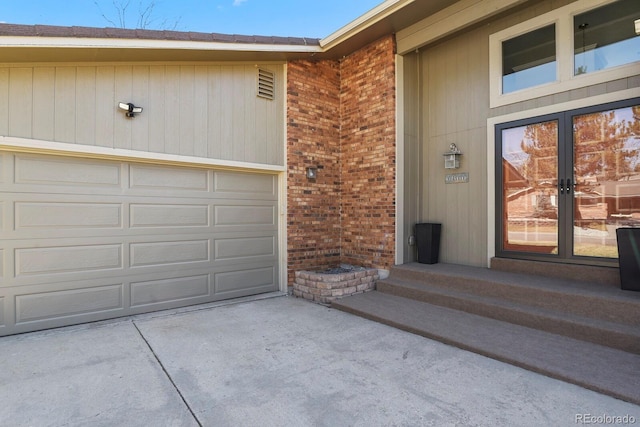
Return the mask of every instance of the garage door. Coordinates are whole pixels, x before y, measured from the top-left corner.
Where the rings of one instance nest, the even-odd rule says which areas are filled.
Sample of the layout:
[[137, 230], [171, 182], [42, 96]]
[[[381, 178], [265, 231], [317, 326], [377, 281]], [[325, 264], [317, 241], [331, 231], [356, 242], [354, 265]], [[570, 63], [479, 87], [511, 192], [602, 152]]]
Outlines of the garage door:
[[278, 264], [277, 177], [272, 174], [251, 173], [38, 155], [3, 153], [0, 159], [1, 226], [0, 269], [0, 335], [4, 335], [226, 299], [278, 290]]

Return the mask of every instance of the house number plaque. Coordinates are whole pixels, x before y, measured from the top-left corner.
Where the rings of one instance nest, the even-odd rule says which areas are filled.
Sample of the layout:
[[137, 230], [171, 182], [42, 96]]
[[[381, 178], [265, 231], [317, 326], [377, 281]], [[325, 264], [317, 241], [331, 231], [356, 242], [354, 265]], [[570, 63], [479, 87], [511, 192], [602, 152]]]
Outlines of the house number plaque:
[[447, 184], [468, 183], [469, 181], [469, 177], [468, 173], [457, 173], [455, 174], [447, 174], [445, 177], [445, 183]]

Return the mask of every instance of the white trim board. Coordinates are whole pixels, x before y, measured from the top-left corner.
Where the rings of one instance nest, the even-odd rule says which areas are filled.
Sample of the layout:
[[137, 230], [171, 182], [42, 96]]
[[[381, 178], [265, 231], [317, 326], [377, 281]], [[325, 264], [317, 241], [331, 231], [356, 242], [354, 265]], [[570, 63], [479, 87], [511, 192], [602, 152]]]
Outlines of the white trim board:
[[147, 163], [209, 168], [241, 170], [270, 173], [285, 172], [287, 166], [261, 164], [245, 162], [204, 158], [170, 154], [144, 152], [125, 149], [90, 146], [14, 137], [0, 136], [0, 151], [22, 152], [40, 154], [45, 154], [97, 159], [109, 159], [126, 160]]

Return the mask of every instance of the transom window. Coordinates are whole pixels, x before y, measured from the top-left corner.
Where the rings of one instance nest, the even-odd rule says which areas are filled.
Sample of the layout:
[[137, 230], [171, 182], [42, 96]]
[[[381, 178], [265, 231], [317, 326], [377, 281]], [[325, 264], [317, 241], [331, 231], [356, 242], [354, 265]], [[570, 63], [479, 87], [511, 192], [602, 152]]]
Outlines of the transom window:
[[503, 77], [502, 83], [503, 93], [508, 93], [525, 88], [556, 81], [556, 42], [555, 25], [550, 25], [502, 42], [502, 55]]
[[574, 36], [574, 75], [580, 75], [631, 63], [640, 60], [640, 37], [636, 32], [636, 21], [640, 22], [640, 0], [620, 0], [613, 3], [573, 16]]
[[640, 58], [640, 0], [581, 0], [494, 34], [490, 38], [491, 108], [560, 92], [636, 75]]

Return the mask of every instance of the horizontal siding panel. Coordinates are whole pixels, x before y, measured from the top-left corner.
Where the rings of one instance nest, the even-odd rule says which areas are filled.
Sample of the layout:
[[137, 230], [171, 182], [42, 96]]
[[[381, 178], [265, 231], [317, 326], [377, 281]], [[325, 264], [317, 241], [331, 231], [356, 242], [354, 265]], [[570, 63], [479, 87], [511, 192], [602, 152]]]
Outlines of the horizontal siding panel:
[[143, 227], [186, 227], [209, 226], [209, 205], [171, 205], [149, 204], [145, 205], [139, 204], [132, 204], [130, 207], [130, 223], [132, 228]]
[[121, 204], [73, 203], [36, 203], [16, 202], [15, 207], [15, 229], [30, 228], [118, 228], [122, 226]]
[[89, 186], [120, 186], [120, 166], [115, 163], [94, 162], [75, 160], [64, 160], [59, 158], [51, 159], [35, 157], [24, 157], [16, 156], [15, 184], [43, 184], [51, 186], [71, 184]]
[[198, 240], [194, 241], [166, 242], [140, 243], [131, 244], [131, 267], [159, 265], [196, 262], [209, 260], [209, 244], [208, 240]]
[[15, 254], [16, 276], [60, 273], [65, 272], [79, 273], [89, 271], [122, 268], [122, 254], [121, 245], [95, 245], [91, 246], [57, 247], [16, 249]]
[[52, 319], [77, 315], [123, 309], [123, 284], [116, 284], [109, 286], [69, 290], [28, 295], [16, 295], [16, 324], [47, 319]]
[[214, 244], [215, 251], [214, 260], [220, 260], [235, 259], [260, 256], [271, 256], [275, 255], [275, 239], [271, 236], [266, 237], [245, 238], [223, 239], [215, 239]]
[[207, 296], [209, 293], [209, 275], [200, 275], [202, 276], [175, 278], [134, 283], [131, 284], [131, 303], [132, 307], [182, 300]]

